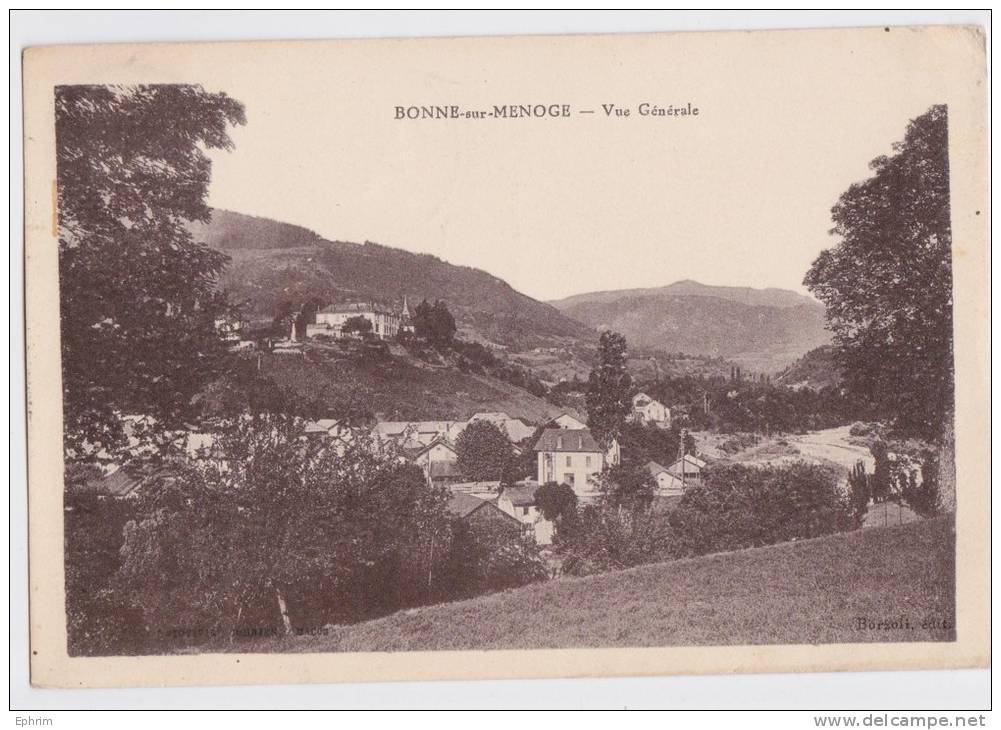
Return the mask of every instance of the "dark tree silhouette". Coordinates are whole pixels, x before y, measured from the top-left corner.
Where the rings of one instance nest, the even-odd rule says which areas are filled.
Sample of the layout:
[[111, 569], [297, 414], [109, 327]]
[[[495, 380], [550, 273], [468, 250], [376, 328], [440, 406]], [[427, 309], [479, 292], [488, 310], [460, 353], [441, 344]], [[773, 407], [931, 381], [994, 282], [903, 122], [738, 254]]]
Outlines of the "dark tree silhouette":
[[142, 412], [167, 422], [180, 420], [191, 398], [212, 374], [212, 365], [223, 352], [214, 319], [225, 311], [225, 301], [215, 282], [228, 257], [193, 240], [187, 223], [211, 218], [206, 198], [212, 167], [204, 148], [231, 149], [228, 126], [245, 123], [243, 105], [222, 93], [208, 93], [197, 85], [160, 85], [152, 86], [62, 86], [55, 89], [62, 362], [66, 444], [70, 449], [86, 443], [111, 446], [122, 436], [115, 413]]
[[447, 347], [451, 345], [457, 329], [454, 318], [443, 301], [437, 300], [433, 306], [424, 299], [415, 309], [413, 320], [415, 333], [419, 337], [434, 345], [441, 347]]
[[500, 427], [488, 421], [477, 420], [469, 424], [456, 439], [457, 462], [459, 469], [465, 478], [476, 481], [492, 481], [497, 480], [507, 482], [514, 468], [514, 453], [511, 443]]
[[626, 366], [627, 354], [625, 337], [620, 334], [610, 331], [604, 331], [599, 338], [598, 363], [590, 374], [586, 396], [586, 403], [588, 414], [588, 424], [597, 440], [607, 447], [621, 433], [631, 409], [630, 393], [632, 382]]
[[819, 254], [803, 282], [826, 304], [828, 325], [833, 332], [845, 386], [862, 401], [873, 403], [884, 417], [894, 418], [899, 430], [934, 439], [941, 437], [953, 404], [952, 307], [951, 240], [947, 108], [940, 104], [909, 123], [903, 142], [894, 143], [894, 154], [872, 160], [873, 177], [851, 186], [832, 209], [833, 233], [841, 239], [838, 245]]
[[536, 504], [545, 519], [552, 521], [558, 521], [564, 519], [572, 519], [575, 515], [579, 499], [571, 486], [554, 482], [547, 482], [536, 489], [535, 498]]
[[315, 323], [317, 313], [323, 305], [323, 301], [317, 297], [311, 297], [304, 302], [296, 318], [295, 323], [296, 333], [299, 338], [306, 338], [307, 325]]
[[372, 324], [370, 320], [362, 316], [354, 316], [348, 318], [341, 327], [341, 331], [345, 333], [357, 333], [363, 335], [372, 331]]

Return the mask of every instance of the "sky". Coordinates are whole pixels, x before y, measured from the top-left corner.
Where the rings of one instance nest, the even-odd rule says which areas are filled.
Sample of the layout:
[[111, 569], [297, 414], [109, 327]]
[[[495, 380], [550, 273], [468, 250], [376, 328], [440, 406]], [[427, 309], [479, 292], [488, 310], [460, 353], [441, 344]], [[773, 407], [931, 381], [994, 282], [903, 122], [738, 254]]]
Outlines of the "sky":
[[[868, 162], [902, 138], [908, 121], [949, 97], [949, 84], [925, 46], [908, 42], [905, 31], [875, 29], [849, 37], [832, 32], [550, 38], [233, 45], [226, 52], [202, 51], [200, 80], [208, 90], [224, 91], [245, 104], [248, 124], [232, 131], [233, 151], [214, 151], [210, 205], [305, 226], [331, 240], [373, 241], [484, 269], [536, 299], [550, 300], [588, 291], [660, 286], [685, 278], [716, 285], [786, 288], [805, 293], [802, 278], [818, 252], [836, 243], [829, 233], [831, 207], [850, 184], [869, 176]], [[463, 110], [536, 103], [570, 105], [570, 118], [397, 120], [395, 106], [454, 105]], [[639, 104], [697, 106], [698, 116], [640, 116]], [[629, 110], [629, 116], [605, 115], [603, 103]]]

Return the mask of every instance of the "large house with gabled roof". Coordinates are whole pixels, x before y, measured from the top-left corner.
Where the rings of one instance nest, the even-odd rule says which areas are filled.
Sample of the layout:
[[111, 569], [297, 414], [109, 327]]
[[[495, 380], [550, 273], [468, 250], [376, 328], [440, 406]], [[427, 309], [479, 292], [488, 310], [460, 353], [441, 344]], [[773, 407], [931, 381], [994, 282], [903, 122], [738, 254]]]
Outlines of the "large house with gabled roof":
[[578, 497], [592, 497], [597, 493], [596, 479], [607, 466], [613, 466], [619, 463], [619, 447], [616, 440], [608, 449], [603, 448], [588, 429], [547, 428], [541, 434], [534, 447], [537, 454], [537, 476], [539, 485], [551, 482], [563, 483], [573, 488]]

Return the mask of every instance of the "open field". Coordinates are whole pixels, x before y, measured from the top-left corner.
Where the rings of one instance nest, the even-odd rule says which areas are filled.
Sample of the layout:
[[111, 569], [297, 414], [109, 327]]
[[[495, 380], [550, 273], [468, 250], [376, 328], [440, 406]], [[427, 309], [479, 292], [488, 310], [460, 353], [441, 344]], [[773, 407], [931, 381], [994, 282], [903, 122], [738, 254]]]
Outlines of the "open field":
[[[579, 579], [560, 579], [464, 601], [401, 612], [382, 619], [344, 627], [330, 627], [327, 635], [294, 638], [236, 649], [243, 651], [381, 651], [760, 644], [954, 640], [954, 525], [951, 515], [894, 527], [868, 529], [810, 540], [664, 563]], [[858, 618], [889, 623], [904, 618], [910, 627], [858, 629]]]

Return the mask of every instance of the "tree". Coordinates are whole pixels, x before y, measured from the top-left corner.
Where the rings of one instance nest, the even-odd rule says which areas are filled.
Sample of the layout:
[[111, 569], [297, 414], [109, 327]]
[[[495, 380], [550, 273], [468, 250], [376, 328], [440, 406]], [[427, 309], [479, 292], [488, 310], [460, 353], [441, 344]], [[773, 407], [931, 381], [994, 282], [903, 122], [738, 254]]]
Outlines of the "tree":
[[[135, 519], [126, 526], [117, 588], [150, 627], [198, 627], [204, 632], [189, 639], [201, 643], [226, 640], [243, 626], [274, 628], [278, 633], [372, 617], [430, 601], [437, 595], [436, 576], [443, 576], [451, 537], [446, 490], [429, 488], [420, 469], [400, 461], [392, 451], [380, 452], [361, 433], [341, 452], [301, 438], [302, 421], [284, 416], [265, 416], [255, 422], [241, 420], [218, 444], [220, 459], [204, 464], [179, 461], [141, 495]], [[179, 643], [176, 638], [150, 633], [149, 643]]]
[[573, 517], [577, 511], [578, 498], [572, 487], [566, 484], [559, 484], [555, 482], [547, 482], [536, 489], [535, 496], [535, 503], [544, 518], [551, 521], [556, 522]]
[[[636, 466], [645, 466], [650, 460], [667, 466], [680, 456], [681, 428], [676, 423], [666, 429], [651, 424], [632, 421], [626, 423], [619, 437], [622, 454], [623, 463]], [[696, 444], [693, 436], [686, 432], [684, 438], [684, 448], [686, 454], [696, 455]]]
[[307, 329], [307, 325], [315, 323], [316, 319], [316, 315], [323, 303], [323, 301], [317, 297], [309, 297], [303, 304], [295, 320], [296, 335], [301, 339], [306, 338]]
[[457, 464], [460, 471], [466, 479], [477, 481], [497, 481], [508, 482], [511, 476], [514, 459], [514, 452], [508, 437], [500, 427], [490, 421], [476, 420], [469, 424], [456, 439]]
[[290, 323], [296, 319], [295, 307], [292, 301], [287, 299], [283, 299], [278, 302], [275, 308], [275, 312], [272, 321], [271, 334], [281, 337], [287, 337], [290, 330]]
[[630, 393], [632, 382], [626, 366], [627, 362], [626, 340], [621, 334], [606, 330], [600, 335], [598, 353], [598, 362], [589, 377], [586, 399], [588, 415], [588, 424], [598, 442], [607, 447], [621, 432], [631, 411]]
[[341, 328], [341, 332], [346, 334], [355, 333], [360, 335], [364, 335], [372, 331], [372, 324], [370, 320], [362, 316], [352, 316], [345, 321]]
[[635, 566], [666, 559], [669, 555], [670, 531], [652, 510], [635, 511], [611, 509], [607, 504], [590, 504], [580, 509], [574, 519], [565, 521], [558, 530], [554, 544], [562, 559], [562, 572], [571, 575], [585, 575]]
[[415, 309], [413, 320], [415, 334], [433, 345], [440, 347], [446, 347], [450, 346], [457, 330], [454, 318], [443, 301], [437, 299], [434, 305], [429, 304], [425, 298]]
[[213, 368], [225, 350], [215, 330], [215, 319], [225, 311], [225, 299], [215, 286], [228, 257], [193, 239], [188, 222], [210, 220], [206, 197], [212, 166], [204, 149], [232, 149], [227, 127], [245, 122], [243, 105], [222, 93], [209, 93], [193, 85], [155, 85], [151, 86], [59, 86], [55, 91], [61, 338], [66, 446], [77, 451], [84, 444], [112, 447], [123, 438], [118, 413], [137, 412], [152, 415], [165, 424], [180, 421], [192, 396], [212, 377]]
[[447, 346], [451, 344], [457, 329], [455, 321], [453, 316], [443, 301], [437, 300], [433, 308], [434, 324], [432, 335], [432, 342], [437, 345], [443, 346]]
[[651, 474], [645, 467], [638, 465], [627, 465], [619, 464], [608, 470], [602, 477], [601, 487], [605, 499], [610, 507], [617, 510], [621, 508], [631, 511], [642, 511], [648, 509], [652, 503], [656, 484]]
[[452, 540], [449, 546], [448, 561], [442, 576], [443, 588], [447, 597], [452, 600], [524, 585], [546, 579], [548, 572], [540, 556], [540, 550], [533, 540], [525, 540], [518, 529], [512, 530], [510, 526], [486, 521], [470, 522], [463, 520], [455, 520], [452, 526]]
[[872, 160], [873, 177], [850, 186], [832, 209], [833, 233], [841, 243], [819, 254], [803, 282], [826, 305], [828, 326], [832, 330], [846, 387], [862, 402], [871, 402], [903, 432], [934, 439], [940, 438], [953, 408], [952, 305], [951, 241], [947, 107], [941, 104], [909, 123], [904, 140], [893, 145], [894, 154]]
[[432, 307], [425, 298], [415, 308], [412, 320], [414, 328], [415, 335], [427, 341], [431, 341], [434, 320]]

